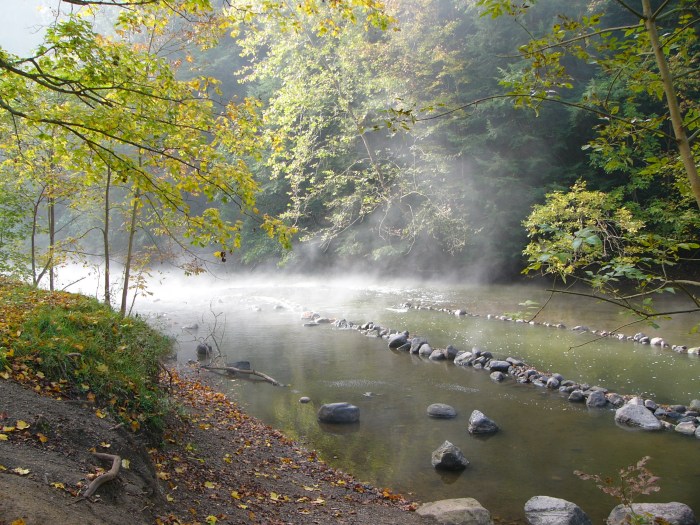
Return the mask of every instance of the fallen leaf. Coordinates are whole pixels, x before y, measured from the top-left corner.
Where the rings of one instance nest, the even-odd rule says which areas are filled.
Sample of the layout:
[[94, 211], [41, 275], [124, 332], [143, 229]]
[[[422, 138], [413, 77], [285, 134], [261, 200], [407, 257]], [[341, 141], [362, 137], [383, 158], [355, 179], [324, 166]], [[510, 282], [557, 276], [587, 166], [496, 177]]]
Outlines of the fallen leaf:
[[0, 441], [6, 441], [8, 440], [8, 436], [5, 434], [0, 434]]
[[2, 429], [3, 432], [12, 432], [16, 430], [16, 427], [12, 426], [3, 426]]
[[210, 515], [206, 517], [205, 521], [210, 525], [214, 525], [216, 524], [218, 520], [215, 516], [211, 515]]
[[208, 481], [204, 483], [204, 486], [209, 489], [213, 489], [216, 488], [216, 483], [209, 481]]
[[241, 495], [236, 491], [232, 491], [231, 493], [231, 497], [234, 499], [238, 500], [241, 499]]
[[18, 467], [11, 470], [14, 472], [19, 475], [22, 476], [26, 475], [30, 473], [30, 471], [29, 469], [25, 469]]
[[37, 433], [36, 436], [39, 440], [41, 443], [45, 443], [48, 441], [48, 437], [41, 433]]
[[170, 479], [170, 475], [168, 472], [160, 471], [156, 474], [158, 478], [162, 480], [166, 480]]
[[53, 482], [52, 484], [51, 482], [51, 486], [58, 489], [65, 489], [65, 485], [63, 483], [57, 482]]
[[169, 502], [173, 502], [176, 500], [169, 494], [166, 495], [166, 500]]
[[127, 470], [130, 469], [130, 460], [126, 459], [122, 459], [121, 464], [122, 468], [127, 469]]
[[106, 448], [110, 448], [111, 446], [111, 444], [106, 442], [101, 442], [100, 445], [101, 447]]
[[106, 417], [107, 414], [101, 410], [99, 409], [97, 409], [95, 413], [97, 417], [102, 419]]

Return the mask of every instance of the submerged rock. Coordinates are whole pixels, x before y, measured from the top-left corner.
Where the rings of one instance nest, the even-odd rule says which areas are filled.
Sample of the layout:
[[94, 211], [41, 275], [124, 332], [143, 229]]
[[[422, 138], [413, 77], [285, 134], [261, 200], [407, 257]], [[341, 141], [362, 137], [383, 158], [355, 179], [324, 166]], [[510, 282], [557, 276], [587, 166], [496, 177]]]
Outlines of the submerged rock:
[[592, 525], [590, 519], [576, 504], [562, 499], [545, 496], [535, 496], [526, 502], [524, 510], [526, 515], [527, 522], [531, 525]]

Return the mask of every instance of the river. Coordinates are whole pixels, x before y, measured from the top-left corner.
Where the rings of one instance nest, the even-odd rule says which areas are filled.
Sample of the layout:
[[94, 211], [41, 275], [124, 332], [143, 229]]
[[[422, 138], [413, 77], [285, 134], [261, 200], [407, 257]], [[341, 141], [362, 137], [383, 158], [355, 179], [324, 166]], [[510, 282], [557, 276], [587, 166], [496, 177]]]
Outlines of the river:
[[[644, 395], [662, 403], [687, 403], [700, 397], [700, 358], [659, 348], [574, 332], [569, 328], [581, 324], [609, 331], [630, 321], [609, 304], [568, 296], [556, 296], [537, 319], [567, 325], [565, 329], [487, 319], [486, 315], [523, 310], [519, 304], [529, 299], [544, 304], [548, 296], [541, 286], [483, 286], [464, 284], [412, 284], [353, 278], [323, 280], [234, 277], [219, 279], [198, 277], [182, 281], [165, 280], [149, 299], [137, 302], [137, 310], [177, 338], [179, 365], [196, 358], [195, 342], [213, 334], [229, 362], [243, 360], [288, 386], [281, 388], [262, 382], [224, 378], [218, 383], [250, 413], [319, 452], [328, 463], [374, 485], [392, 488], [420, 501], [473, 496], [495, 516], [510, 521], [522, 521], [524, 503], [535, 494], [559, 497], [576, 503], [598, 524], [618, 502], [573, 474], [574, 470], [610, 475], [645, 456], [652, 457], [647, 467], [660, 478], [661, 492], [638, 501], [683, 501], [700, 514], [700, 440], [670, 432], [646, 433], [617, 427], [612, 410], [592, 409], [569, 402], [564, 394], [510, 381], [493, 383], [487, 371], [455, 366], [388, 349], [386, 341], [326, 325], [303, 327], [301, 312], [308, 310], [358, 323], [368, 321], [427, 338], [434, 348], [451, 344], [463, 351], [477, 346], [501, 358], [517, 356], [541, 371], [558, 372], [568, 379], [600, 385], [619, 393]], [[669, 343], [700, 347], [700, 335], [688, 333], [697, 318], [680, 316], [654, 329], [644, 326], [627, 327], [621, 332], [663, 336]], [[345, 400], [361, 408], [359, 425], [337, 426], [319, 424], [315, 415], [320, 404]], [[447, 439], [459, 447], [471, 464], [460, 474], [439, 473], [431, 465], [431, 453]], [[466, 431], [470, 413], [476, 408], [495, 421], [502, 430], [488, 438], [473, 437]], [[449, 421], [428, 418], [426, 408], [436, 401], [454, 406], [459, 415]], [[456, 316], [438, 311], [400, 307], [405, 302], [464, 309], [480, 316]], [[198, 330], [183, 330], [183, 326], [198, 323]], [[299, 403], [301, 396], [311, 397], [311, 404]]]

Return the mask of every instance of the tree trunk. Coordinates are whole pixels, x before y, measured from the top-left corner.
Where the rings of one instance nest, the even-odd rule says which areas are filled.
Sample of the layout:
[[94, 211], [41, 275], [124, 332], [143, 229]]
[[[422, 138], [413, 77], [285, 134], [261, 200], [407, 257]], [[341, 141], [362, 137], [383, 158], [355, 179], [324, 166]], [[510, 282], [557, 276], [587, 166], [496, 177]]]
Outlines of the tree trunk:
[[108, 166], [105, 193], [103, 236], [105, 265], [104, 286], [104, 304], [111, 305], [110, 288], [110, 258], [109, 239], [110, 211], [110, 196], [111, 174], [111, 170]]
[[661, 45], [651, 4], [651, 0], [642, 0], [644, 21], [654, 53], [655, 59], [660, 73], [672, 125], [678, 148], [692, 192], [698, 206], [700, 208], [700, 179], [687, 134], [683, 126], [683, 121], [680, 108], [674, 87], [668, 64]]
[[140, 190], [136, 188], [131, 214], [129, 230], [128, 246], [124, 270], [124, 275], [120, 311], [121, 316], [124, 317], [126, 313], [131, 264], [133, 256], [133, 248], [136, 225], [136, 221], [139, 204], [140, 194]]

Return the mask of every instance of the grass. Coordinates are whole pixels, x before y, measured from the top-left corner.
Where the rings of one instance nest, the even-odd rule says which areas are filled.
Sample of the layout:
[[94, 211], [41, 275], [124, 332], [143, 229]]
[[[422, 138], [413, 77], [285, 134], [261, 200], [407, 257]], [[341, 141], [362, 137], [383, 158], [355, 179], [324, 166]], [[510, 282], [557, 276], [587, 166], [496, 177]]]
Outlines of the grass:
[[133, 430], [160, 431], [169, 409], [167, 392], [159, 385], [160, 362], [171, 350], [171, 341], [140, 319], [125, 318], [94, 299], [79, 295], [62, 292], [48, 293], [0, 276], [0, 378], [17, 380], [47, 394], [85, 400], [94, 404], [99, 416], [109, 411]]

